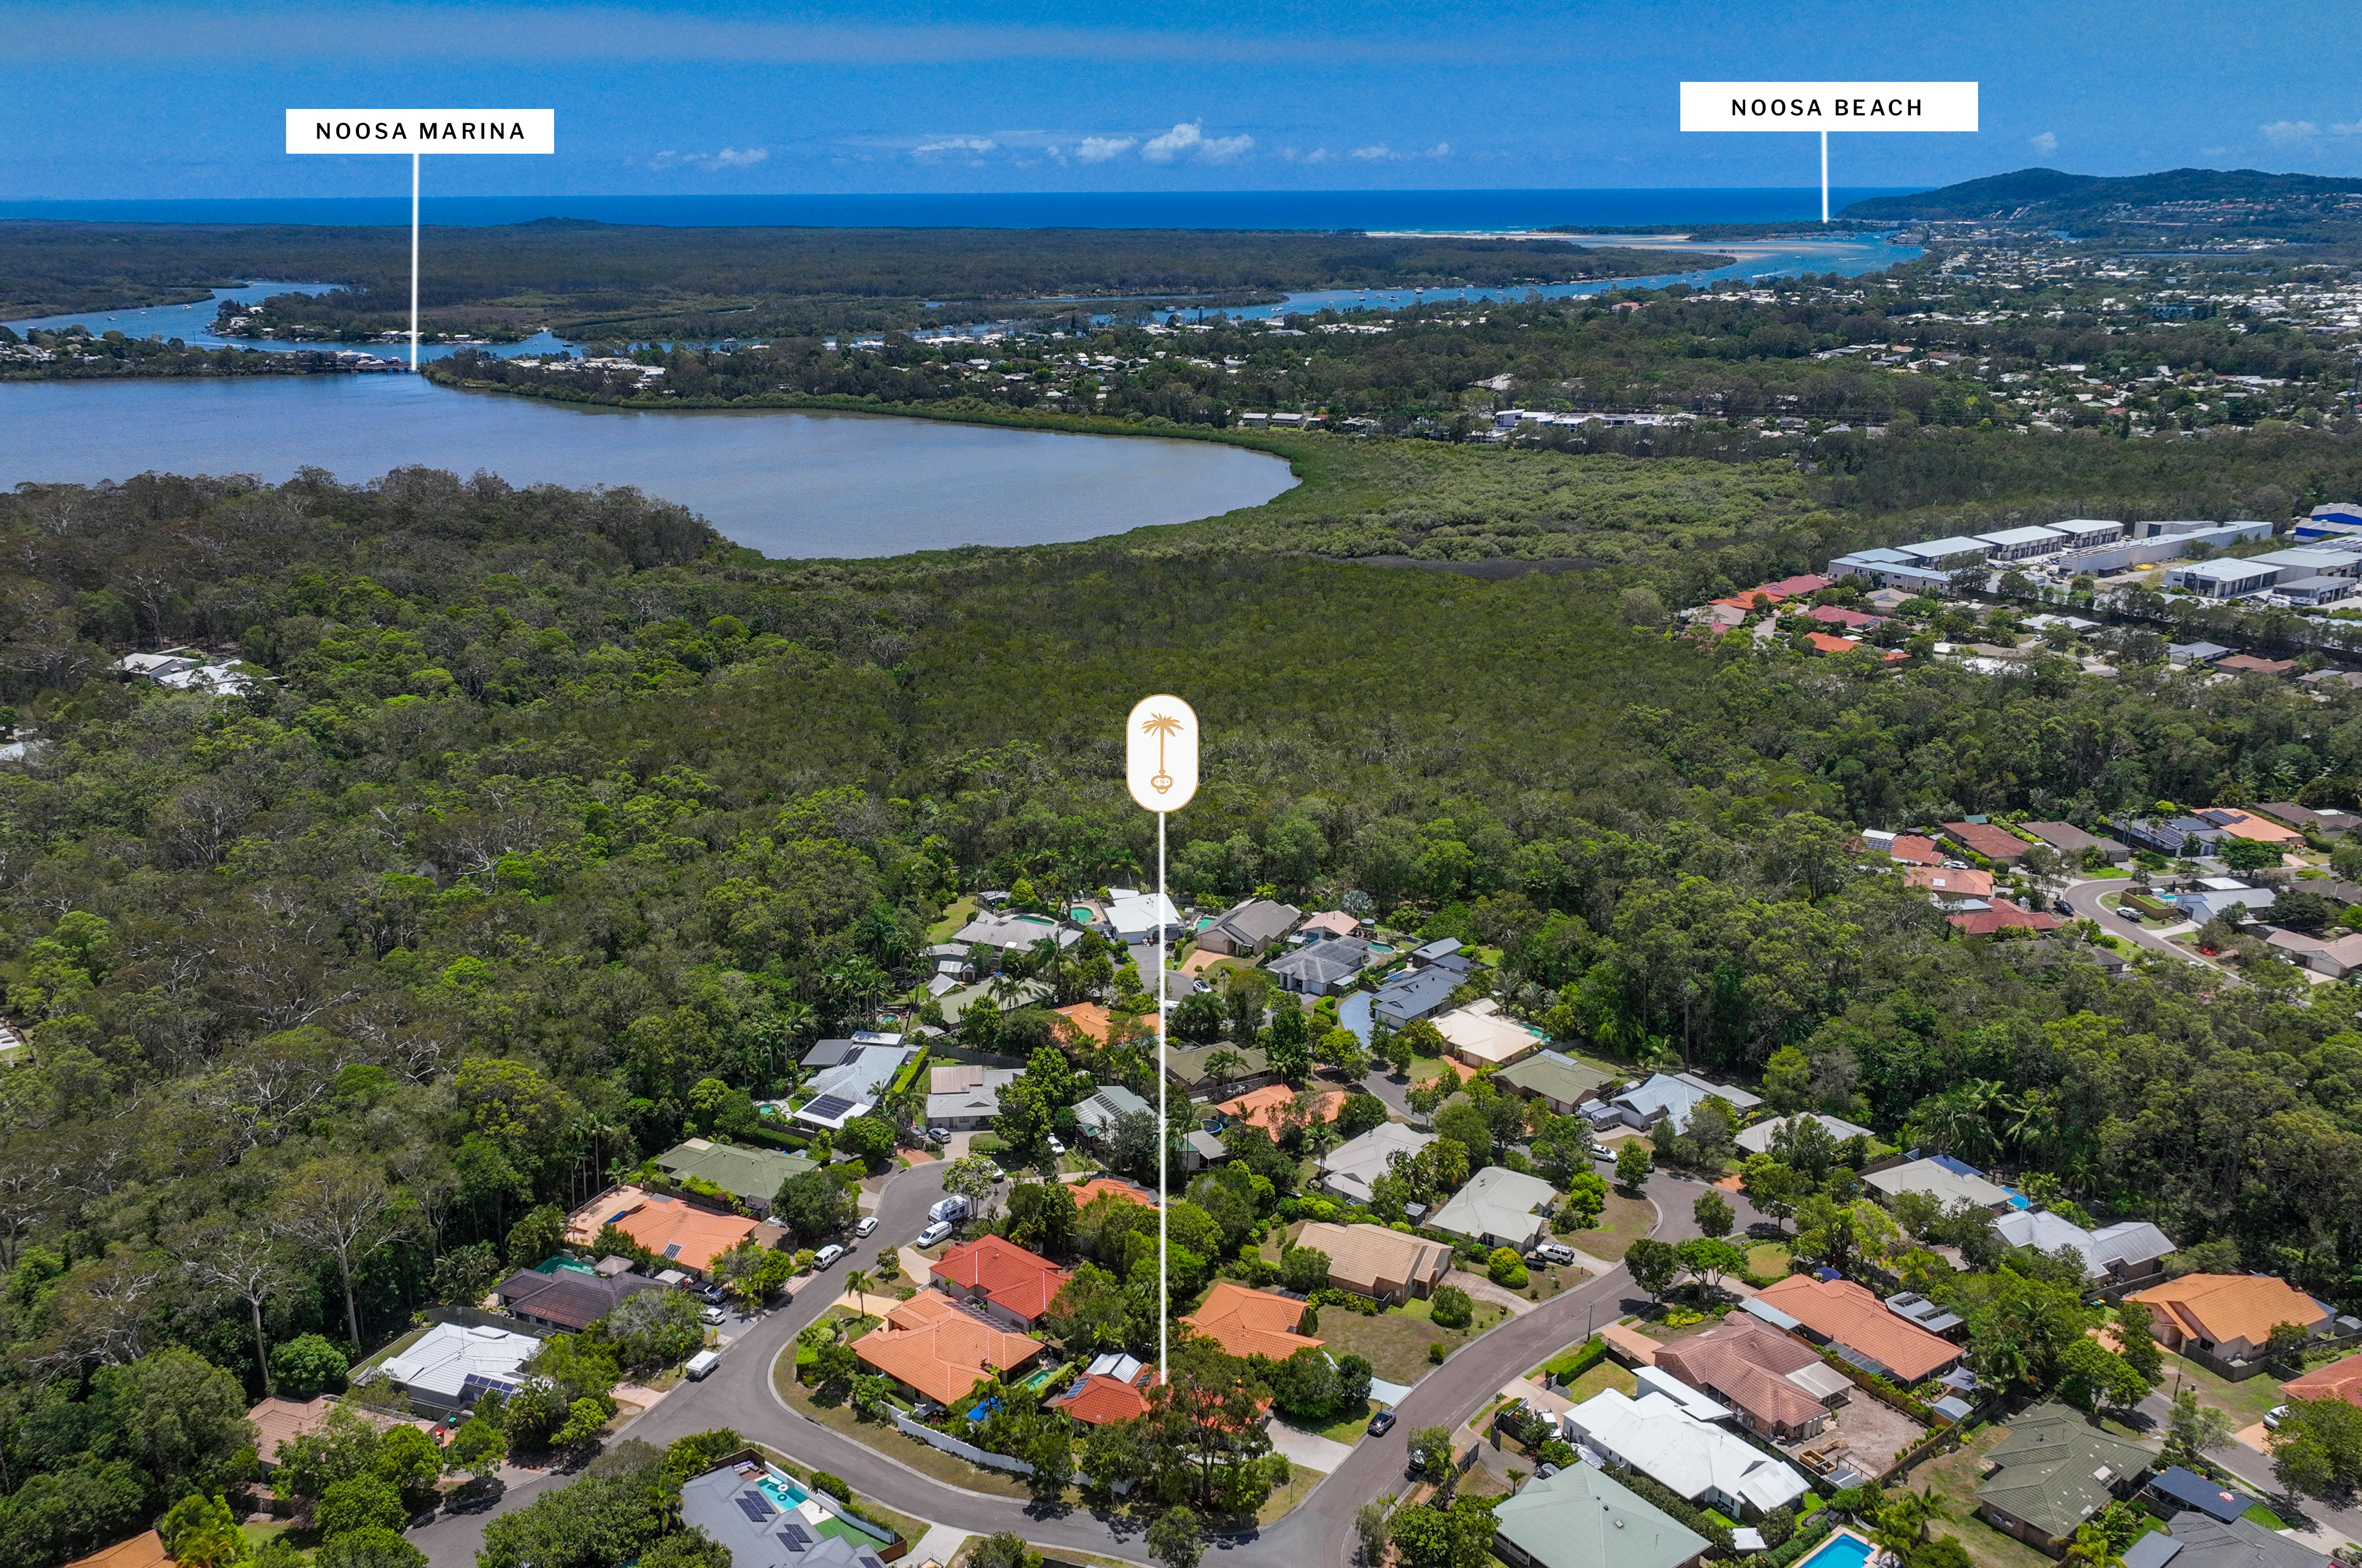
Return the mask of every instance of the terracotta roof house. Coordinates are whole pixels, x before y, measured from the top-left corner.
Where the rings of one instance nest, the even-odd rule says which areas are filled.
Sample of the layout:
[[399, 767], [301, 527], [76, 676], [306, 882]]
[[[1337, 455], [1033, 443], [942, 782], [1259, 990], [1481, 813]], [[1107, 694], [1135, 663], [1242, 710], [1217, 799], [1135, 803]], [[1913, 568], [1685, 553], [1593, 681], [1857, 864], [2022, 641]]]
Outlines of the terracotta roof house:
[[[1294, 1113], [1298, 1093], [1284, 1084], [1273, 1084], [1226, 1101], [1215, 1108], [1231, 1119], [1275, 1133], [1283, 1119]], [[1314, 1090], [1305, 1108], [1312, 1122], [1334, 1121], [1346, 1096], [1344, 1091], [1336, 1089]]]
[[2211, 808], [2198, 811], [2195, 815], [2219, 829], [2228, 836], [2301, 849], [2304, 843], [2301, 832], [2259, 815], [2231, 808]]
[[[254, 1447], [259, 1461], [266, 1469], [275, 1465], [281, 1444], [292, 1439], [308, 1435], [319, 1430], [340, 1402], [334, 1396], [320, 1395], [308, 1401], [298, 1401], [276, 1396], [267, 1397], [249, 1408], [247, 1419], [255, 1426], [257, 1436]], [[410, 1425], [431, 1433], [435, 1423], [423, 1419], [405, 1421], [356, 1404], [352, 1408], [381, 1432], [399, 1425]]]
[[2030, 911], [2009, 900], [1996, 898], [1984, 909], [1966, 911], [1948, 916], [1948, 923], [1967, 935], [1975, 936], [1991, 935], [2002, 930], [2018, 928], [2038, 931], [2057, 930], [2066, 922], [2061, 916], [2046, 912]]
[[1964, 821], [1943, 823], [1944, 833], [1957, 844], [2003, 865], [2014, 865], [2030, 845], [2004, 829], [1991, 823], [1968, 823]]
[[1501, 1500], [1495, 1506], [1494, 1551], [1512, 1568], [1686, 1568], [1701, 1559], [1706, 1541], [1592, 1465], [1577, 1464], [1529, 1482], [1514, 1496]]
[[2112, 1502], [2130, 1496], [2157, 1459], [2147, 1451], [2094, 1427], [2082, 1414], [2062, 1404], [2047, 1401], [2006, 1422], [2008, 1435], [1985, 1456], [1994, 1470], [1976, 1489], [1979, 1514], [1999, 1529], [2057, 1557], [2073, 1539], [2076, 1529]]
[[674, 1198], [627, 1186], [611, 1190], [570, 1215], [565, 1239], [572, 1245], [590, 1247], [604, 1226], [611, 1225], [676, 1268], [703, 1275], [720, 1254], [756, 1233], [756, 1222], [745, 1217], [718, 1214]]
[[2170, 1351], [2192, 1347], [2229, 1363], [2253, 1359], [2278, 1324], [2290, 1323], [2316, 1333], [2329, 1326], [2333, 1316], [2328, 1309], [2282, 1280], [2266, 1275], [2191, 1274], [2126, 1297], [2151, 1307], [2158, 1342]]
[[2295, 667], [2294, 661], [2290, 659], [2264, 659], [2249, 654], [2240, 653], [2216, 661], [2215, 668], [2235, 673], [2251, 672], [2271, 675], [2284, 675], [2291, 672]]
[[1814, 1351], [1770, 1325], [1736, 1313], [1721, 1324], [1702, 1333], [1665, 1344], [1657, 1352], [1653, 1364], [1736, 1411], [1743, 1426], [1777, 1442], [1812, 1437], [1823, 1430], [1829, 1415], [1828, 1401], [1851, 1392], [1851, 1381], [1827, 1365]]
[[1306, 1309], [1304, 1302], [1218, 1279], [1198, 1310], [1180, 1320], [1198, 1334], [1212, 1339], [1228, 1353], [1242, 1357], [1257, 1354], [1282, 1361], [1302, 1349], [1317, 1349], [1324, 1342], [1297, 1331]]
[[1002, 1238], [988, 1235], [952, 1248], [930, 1267], [930, 1283], [942, 1291], [1012, 1327], [1026, 1330], [1036, 1327], [1072, 1275], [1042, 1257]]
[[1848, 610], [1836, 605], [1816, 605], [1805, 613], [1809, 617], [1828, 625], [1857, 630], [1883, 624], [1885, 617]]
[[66, 1564], [62, 1568], [176, 1568], [176, 1561], [166, 1552], [158, 1531], [151, 1529]]
[[1349, 937], [1361, 933], [1361, 921], [1346, 911], [1333, 910], [1315, 912], [1306, 917], [1298, 928], [1298, 933], [1315, 941], [1339, 937]]
[[1085, 1426], [1098, 1426], [1141, 1416], [1150, 1408], [1143, 1388], [1153, 1378], [1153, 1371], [1137, 1358], [1120, 1353], [1105, 1353], [1091, 1362], [1081, 1377], [1069, 1389], [1049, 1401], [1050, 1406]]
[[1099, 1176], [1072, 1185], [1073, 1200], [1078, 1209], [1103, 1196], [1110, 1196], [1153, 1209], [1157, 1206], [1154, 1193], [1125, 1181], [1109, 1176]]
[[1816, 632], [1805, 634], [1804, 641], [1816, 651], [1825, 654], [1840, 654], [1853, 652], [1863, 645], [1840, 636], [1826, 633]]
[[1759, 1293], [1756, 1299], [1796, 1320], [1811, 1336], [1826, 1342], [1844, 1358], [1902, 1385], [1914, 1384], [1954, 1366], [1962, 1353], [1961, 1348], [1896, 1316], [1871, 1290], [1850, 1280], [1823, 1281], [1806, 1275], [1791, 1275]]
[[[1933, 840], [1922, 835], [1898, 834], [1892, 836], [1883, 850], [1895, 862], [1908, 865], [1938, 866], [1946, 856]], [[1880, 847], [1874, 842], [1871, 847]]]
[[657, 1279], [634, 1272], [601, 1275], [583, 1268], [560, 1265], [545, 1272], [530, 1269], [518, 1272], [495, 1287], [493, 1294], [507, 1312], [521, 1320], [571, 1332], [580, 1332], [632, 1296], [646, 1290], [666, 1288]]
[[1259, 955], [1289, 933], [1303, 915], [1297, 907], [1263, 899], [1249, 899], [1229, 909], [1196, 934], [1198, 946], [1231, 955]]
[[1453, 1253], [1450, 1246], [1374, 1224], [1343, 1225], [1317, 1221], [1304, 1224], [1296, 1240], [1297, 1247], [1318, 1249], [1330, 1258], [1330, 1284], [1383, 1303], [1398, 1305], [1413, 1296], [1427, 1297], [1451, 1269]]
[[1112, 1017], [1108, 1009], [1099, 1003], [1085, 1001], [1070, 1004], [1051, 1010], [1054, 1015], [1063, 1021], [1060, 1030], [1071, 1039], [1092, 1042], [1105, 1042], [1109, 1038], [1112, 1026]]
[[2357, 1354], [2313, 1370], [2282, 1385], [2282, 1394], [2290, 1400], [2316, 1400], [2337, 1399], [2362, 1408], [2362, 1354]]
[[1803, 574], [1763, 584], [1743, 591], [1735, 597], [1751, 602], [1753, 595], [1760, 594], [1778, 603], [1792, 598], [1809, 595], [1832, 585], [1832, 579], [1816, 574]]
[[930, 1292], [922, 1292], [889, 1309], [885, 1324], [853, 1342], [856, 1359], [923, 1397], [947, 1407], [966, 1396], [988, 1369], [1004, 1374], [1022, 1368], [1044, 1349], [1043, 1341], [1000, 1328], [976, 1310]]
[[1915, 866], [1905, 868], [1904, 878], [1908, 885], [1928, 890], [1939, 902], [1970, 899], [1989, 900], [1993, 892], [1992, 874], [1981, 870]]

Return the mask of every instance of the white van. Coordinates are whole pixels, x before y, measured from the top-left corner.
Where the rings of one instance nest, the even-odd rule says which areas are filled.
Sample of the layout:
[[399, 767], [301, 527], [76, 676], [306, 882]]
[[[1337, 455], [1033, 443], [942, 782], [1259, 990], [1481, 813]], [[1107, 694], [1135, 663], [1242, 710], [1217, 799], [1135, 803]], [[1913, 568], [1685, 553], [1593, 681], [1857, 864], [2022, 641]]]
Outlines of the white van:
[[701, 1380], [720, 1364], [721, 1358], [717, 1352], [709, 1349], [701, 1351], [690, 1358], [684, 1365], [685, 1375], [690, 1380]]
[[955, 1195], [946, 1197], [930, 1207], [928, 1213], [931, 1220], [937, 1221], [956, 1221], [967, 1219], [969, 1212], [969, 1200], [965, 1197]]
[[826, 1270], [845, 1254], [845, 1250], [843, 1246], [833, 1243], [821, 1248], [815, 1255], [812, 1267], [816, 1271]]

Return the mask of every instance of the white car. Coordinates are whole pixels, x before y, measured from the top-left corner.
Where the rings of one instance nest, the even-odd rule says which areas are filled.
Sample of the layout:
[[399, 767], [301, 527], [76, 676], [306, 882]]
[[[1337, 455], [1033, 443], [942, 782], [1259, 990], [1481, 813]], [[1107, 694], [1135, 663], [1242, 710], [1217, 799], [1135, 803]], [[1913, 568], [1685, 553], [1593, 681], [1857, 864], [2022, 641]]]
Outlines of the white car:
[[720, 1326], [727, 1320], [727, 1314], [723, 1309], [718, 1306], [709, 1306], [702, 1310], [701, 1319], [704, 1323], [710, 1326]]
[[873, 1233], [878, 1226], [878, 1219], [874, 1215], [862, 1217], [855, 1228], [854, 1233], [856, 1238], [866, 1238]]
[[1054, 1135], [1048, 1139], [1048, 1145], [1054, 1155], [1063, 1155], [1067, 1152], [1066, 1147], [1060, 1139]]
[[949, 1238], [955, 1227], [947, 1221], [938, 1220], [926, 1227], [917, 1237], [914, 1244], [922, 1249], [933, 1245]]
[[843, 1246], [832, 1243], [820, 1248], [814, 1256], [813, 1267], [815, 1271], [825, 1271], [844, 1255], [845, 1250]]

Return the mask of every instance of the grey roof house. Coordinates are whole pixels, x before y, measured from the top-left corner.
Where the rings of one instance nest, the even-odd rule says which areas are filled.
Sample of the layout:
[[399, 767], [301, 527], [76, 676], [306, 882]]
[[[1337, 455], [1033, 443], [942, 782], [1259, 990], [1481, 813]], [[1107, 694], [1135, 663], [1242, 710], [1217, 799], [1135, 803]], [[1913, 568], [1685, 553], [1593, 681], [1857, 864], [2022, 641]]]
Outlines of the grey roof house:
[[1514, 1568], [1684, 1568], [1700, 1558], [1708, 1542], [1591, 1464], [1578, 1463], [1533, 1480], [1495, 1507], [1495, 1552]]
[[926, 1102], [927, 1125], [953, 1130], [974, 1129], [992, 1121], [999, 1114], [999, 1091], [1021, 1075], [1018, 1069], [990, 1068], [977, 1065], [951, 1063], [934, 1066], [930, 1072], [930, 1090]]
[[1081, 929], [1047, 916], [1032, 914], [988, 913], [977, 915], [955, 933], [951, 941], [965, 946], [984, 946], [1006, 952], [1029, 950], [1043, 940], [1054, 940], [1059, 948], [1070, 946], [1080, 940]]
[[[1226, 1099], [1273, 1081], [1266, 1053], [1260, 1048], [1219, 1043], [1185, 1050], [1167, 1050], [1165, 1056], [1166, 1076], [1196, 1099]], [[1217, 1075], [1209, 1070], [1209, 1064], [1218, 1054], [1227, 1052], [1241, 1063]]]
[[1523, 1252], [1546, 1232], [1548, 1213], [1558, 1202], [1558, 1192], [1544, 1179], [1500, 1166], [1486, 1166], [1479, 1170], [1426, 1221], [1434, 1230], [1479, 1241], [1491, 1247], [1510, 1246]]
[[1075, 1116], [1085, 1135], [1093, 1139], [1104, 1138], [1120, 1116], [1137, 1113], [1153, 1114], [1153, 1107], [1140, 1096], [1120, 1085], [1100, 1085], [1095, 1093], [1074, 1107]]
[[1370, 1200], [1372, 1182], [1391, 1171], [1397, 1155], [1407, 1160], [1436, 1141], [1438, 1134], [1416, 1130], [1403, 1123], [1387, 1121], [1345, 1143], [1319, 1157], [1319, 1185], [1336, 1195], [1364, 1205]]
[[1294, 930], [1303, 912], [1295, 906], [1264, 899], [1247, 899], [1217, 917], [1212, 923], [1197, 933], [1196, 941], [1200, 947], [1226, 955], [1258, 955], [1270, 948]]
[[865, 1045], [847, 1055], [840, 1065], [817, 1076], [810, 1084], [811, 1097], [790, 1114], [794, 1120], [833, 1130], [842, 1127], [844, 1121], [870, 1111], [906, 1061], [916, 1054], [916, 1049], [894, 1045]]
[[1492, 1080], [1499, 1088], [1513, 1089], [1544, 1104], [1559, 1115], [1570, 1114], [1615, 1080], [1562, 1053], [1544, 1048], [1496, 1073]]
[[687, 1480], [680, 1488], [679, 1513], [682, 1523], [700, 1529], [728, 1551], [734, 1568], [884, 1568], [883, 1554], [890, 1543], [873, 1539], [844, 1518], [813, 1499], [806, 1488], [769, 1465], [749, 1463], [723, 1466]]
[[2125, 1283], [2145, 1280], [2163, 1273], [2163, 1259], [2177, 1248], [2158, 1227], [2145, 1221], [2125, 1221], [2090, 1231], [2047, 1211], [2011, 1210], [1994, 1220], [1994, 1231], [2007, 1242], [2050, 1253], [2070, 1247], [2083, 1258], [2087, 1275], [2096, 1281]]
[[2001, 1529], [2055, 1556], [2072, 1540], [2077, 1529], [2112, 1502], [2130, 1496], [2158, 1460], [2148, 1450], [2094, 1427], [2082, 1413], [2053, 1400], [2036, 1407], [2007, 1422], [2008, 1436], [1986, 1455], [1994, 1471], [1975, 1489], [1979, 1513]]
[[1763, 1103], [1760, 1097], [1734, 1087], [1716, 1084], [1694, 1075], [1657, 1073], [1636, 1088], [1616, 1097], [1612, 1104], [1621, 1111], [1620, 1120], [1644, 1131], [1661, 1120], [1670, 1120], [1677, 1131], [1686, 1131], [1692, 1114], [1708, 1097], [1719, 1097], [1742, 1116]]
[[1789, 1117], [1773, 1116], [1740, 1131], [1733, 1142], [1746, 1154], [1768, 1153], [1781, 1130], [1794, 1121], [1808, 1121], [1817, 1123], [1836, 1143], [1842, 1143], [1855, 1137], [1875, 1137], [1871, 1130], [1823, 1112], [1807, 1112]]
[[1316, 996], [1330, 995], [1349, 988], [1372, 963], [1371, 944], [1361, 937], [1344, 936], [1308, 943], [1269, 961], [1264, 967], [1287, 991]]

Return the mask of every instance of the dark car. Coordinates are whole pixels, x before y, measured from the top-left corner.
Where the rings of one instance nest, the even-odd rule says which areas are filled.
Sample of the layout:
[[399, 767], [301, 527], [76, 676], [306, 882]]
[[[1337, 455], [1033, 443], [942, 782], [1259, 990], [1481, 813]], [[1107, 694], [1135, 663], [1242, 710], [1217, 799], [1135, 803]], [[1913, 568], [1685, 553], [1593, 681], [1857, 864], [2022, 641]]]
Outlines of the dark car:
[[1374, 1437], [1383, 1435], [1396, 1424], [1397, 1418], [1393, 1409], [1383, 1409], [1371, 1416], [1366, 1430], [1367, 1435]]

